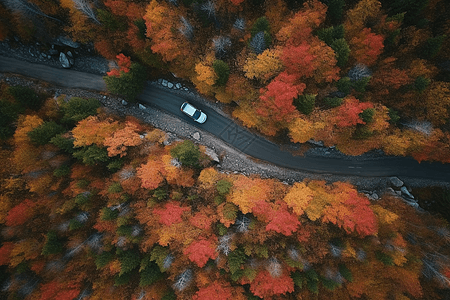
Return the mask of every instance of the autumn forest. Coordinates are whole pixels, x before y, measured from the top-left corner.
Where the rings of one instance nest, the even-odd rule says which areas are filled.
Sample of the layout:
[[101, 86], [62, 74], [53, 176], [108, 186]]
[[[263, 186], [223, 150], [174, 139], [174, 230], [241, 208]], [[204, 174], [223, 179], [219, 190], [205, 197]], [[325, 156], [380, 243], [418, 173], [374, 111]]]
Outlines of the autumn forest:
[[[0, 298], [38, 300], [109, 299], [159, 299], [229, 300], [250, 299], [394, 299], [450, 299], [450, 226], [441, 215], [413, 207], [396, 194], [387, 192], [377, 200], [370, 199], [349, 183], [306, 179], [291, 185], [280, 180], [220, 171], [204, 146], [188, 140], [171, 140], [165, 132], [131, 116], [115, 116], [95, 99], [52, 94], [1, 81], [0, 92]], [[223, 103], [232, 117], [243, 126], [276, 141], [303, 143], [313, 139], [353, 157], [379, 148], [387, 155], [411, 156], [418, 161], [450, 162], [450, 4], [444, 0], [271, 0], [99, 0], [1, 0], [0, 5], [0, 40], [38, 42], [45, 47], [56, 36], [64, 35], [83, 45], [92, 45], [98, 54], [114, 62], [104, 79], [110, 92], [133, 103], [148, 79], [175, 78], [189, 84], [209, 100]], [[450, 210], [450, 192], [444, 190], [442, 197]]]

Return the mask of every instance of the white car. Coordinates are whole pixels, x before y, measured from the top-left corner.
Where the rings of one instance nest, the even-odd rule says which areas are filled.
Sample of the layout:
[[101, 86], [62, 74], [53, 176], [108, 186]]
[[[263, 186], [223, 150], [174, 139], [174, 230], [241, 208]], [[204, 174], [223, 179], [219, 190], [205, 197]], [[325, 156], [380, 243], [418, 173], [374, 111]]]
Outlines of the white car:
[[188, 102], [184, 102], [181, 106], [181, 111], [190, 117], [195, 121], [202, 124], [203, 123], [205, 122], [207, 118], [206, 114], [199, 110], [189, 103]]

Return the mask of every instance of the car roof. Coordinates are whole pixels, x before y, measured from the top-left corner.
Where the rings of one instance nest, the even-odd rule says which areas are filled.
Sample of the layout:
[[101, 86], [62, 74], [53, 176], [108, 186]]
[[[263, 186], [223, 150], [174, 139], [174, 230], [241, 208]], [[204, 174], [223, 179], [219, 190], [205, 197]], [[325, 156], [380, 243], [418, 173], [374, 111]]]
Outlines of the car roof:
[[191, 104], [186, 102], [186, 105], [184, 105], [183, 111], [192, 116], [193, 116], [196, 111], [196, 108], [191, 105]]

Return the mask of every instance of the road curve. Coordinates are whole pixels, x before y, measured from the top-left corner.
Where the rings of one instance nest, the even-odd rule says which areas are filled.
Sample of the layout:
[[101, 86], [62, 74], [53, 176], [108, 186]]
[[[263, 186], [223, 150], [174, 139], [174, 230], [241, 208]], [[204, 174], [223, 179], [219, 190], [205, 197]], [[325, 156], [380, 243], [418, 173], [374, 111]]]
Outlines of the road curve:
[[[141, 95], [137, 96], [139, 101], [166, 111], [216, 136], [235, 148], [252, 157], [287, 168], [318, 173], [372, 177], [381, 177], [394, 176], [412, 178], [426, 179], [450, 183], [450, 164], [424, 162], [420, 163], [409, 157], [393, 157], [389, 156], [375, 159], [345, 159], [321, 157], [293, 156], [290, 152], [281, 150], [279, 146], [259, 136], [255, 135], [241, 127], [232, 120], [198, 103], [193, 103], [208, 115], [208, 119], [205, 124], [197, 124], [180, 111], [180, 106], [186, 99], [172, 93], [168, 90], [147, 85]], [[81, 88], [105, 92], [106, 88], [101, 76], [71, 70], [59, 69], [17, 60], [0, 56], [0, 72], [7, 72], [16, 73], [54, 83], [61, 86], [72, 88]]]

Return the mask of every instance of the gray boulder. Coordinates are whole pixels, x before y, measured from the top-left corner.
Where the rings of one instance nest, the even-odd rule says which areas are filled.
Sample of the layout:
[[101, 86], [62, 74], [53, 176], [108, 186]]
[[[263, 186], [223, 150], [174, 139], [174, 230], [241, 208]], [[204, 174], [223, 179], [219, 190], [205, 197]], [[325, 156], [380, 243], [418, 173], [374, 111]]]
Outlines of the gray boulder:
[[205, 152], [206, 155], [208, 156], [214, 161], [218, 163], [220, 162], [219, 156], [217, 154], [213, 149], [206, 147]]
[[199, 141], [200, 139], [200, 133], [198, 132], [196, 132], [192, 134], [192, 136], [195, 140]]
[[392, 186], [396, 187], [400, 187], [403, 186], [404, 183], [398, 178], [396, 177], [390, 177], [389, 179]]
[[147, 108], [143, 105], [141, 104], [138, 105], [139, 109], [144, 110]]
[[63, 68], [70, 68], [71, 66], [71, 65], [68, 58], [67, 57], [63, 52], [61, 52], [59, 58], [59, 60]]
[[402, 188], [401, 186], [401, 193], [407, 197], [413, 199], [414, 199], [414, 197], [408, 190], [404, 185]]
[[58, 39], [59, 42], [64, 45], [74, 48], [79, 48], [80, 46], [80, 44], [67, 37], [61, 36]]

